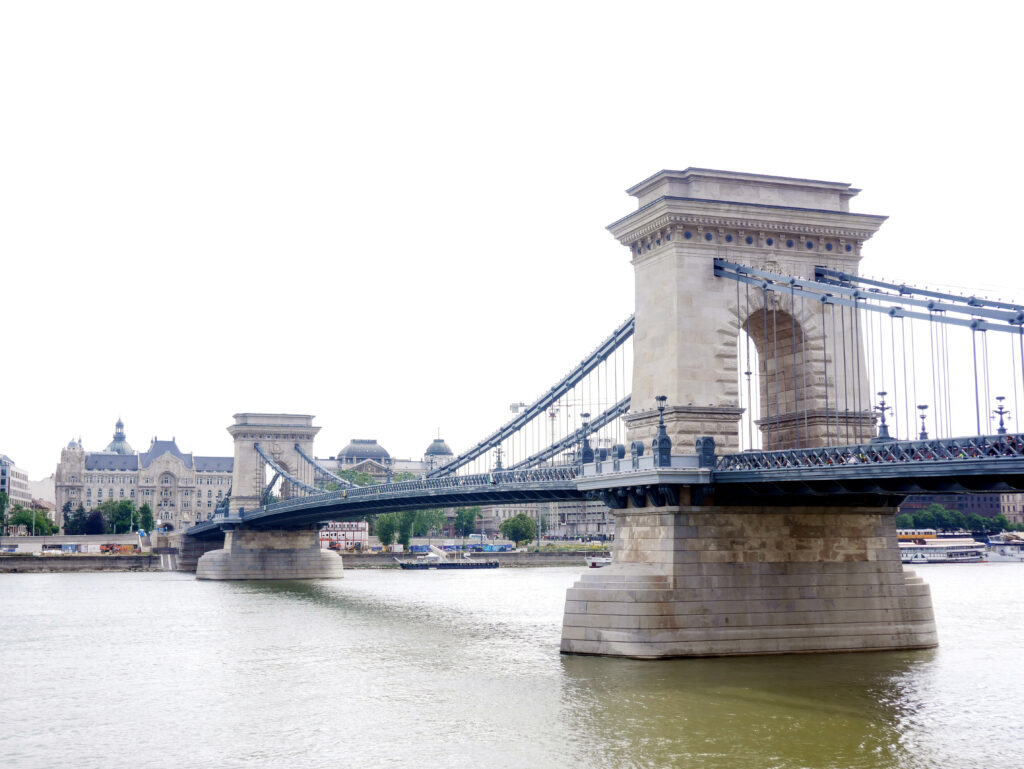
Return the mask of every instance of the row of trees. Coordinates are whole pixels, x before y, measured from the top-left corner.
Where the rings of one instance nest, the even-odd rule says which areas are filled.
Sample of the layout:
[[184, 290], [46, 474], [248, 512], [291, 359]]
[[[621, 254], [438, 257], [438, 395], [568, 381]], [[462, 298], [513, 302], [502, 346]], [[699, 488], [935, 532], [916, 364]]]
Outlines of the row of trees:
[[[440, 534], [445, 524], [444, 510], [437, 508], [379, 514], [374, 521], [374, 533], [385, 547], [398, 543], [408, 548], [412, 537], [421, 537]], [[466, 507], [456, 511], [454, 526], [456, 535], [464, 538], [473, 532], [477, 519], [481, 517], [481, 509], [477, 507]]]
[[137, 508], [131, 500], [107, 500], [88, 513], [80, 503], [73, 511], [69, 502], [64, 507], [65, 520], [64, 531], [68, 534], [115, 534], [141, 530], [151, 531], [154, 525], [154, 516], [148, 502]]
[[[140, 530], [150, 531], [155, 523], [153, 513], [148, 503], [137, 509], [131, 500], [109, 500], [100, 504], [88, 513], [81, 503], [74, 509], [69, 501], [61, 508], [64, 515], [64, 534], [89, 534], [124, 533]], [[42, 536], [58, 533], [59, 527], [49, 519], [45, 512], [27, 509], [15, 503], [8, 512], [9, 500], [7, 493], [0, 492], [0, 529], [4, 526], [14, 527], [24, 525], [29, 532]]]
[[19, 504], [10, 505], [9, 495], [5, 492], [0, 492], [0, 531], [3, 531], [5, 526], [15, 527], [24, 525], [28, 531], [38, 535], [46, 535], [55, 533], [59, 529], [48, 517], [45, 511], [24, 508]]
[[1004, 516], [985, 517], [972, 513], [966, 515], [957, 510], [946, 508], [936, 502], [916, 513], [902, 513], [896, 516], [895, 523], [898, 528], [934, 529], [944, 531], [958, 531], [963, 530], [982, 535], [994, 534], [1006, 530], [1024, 530], [1020, 524], [1010, 524]]

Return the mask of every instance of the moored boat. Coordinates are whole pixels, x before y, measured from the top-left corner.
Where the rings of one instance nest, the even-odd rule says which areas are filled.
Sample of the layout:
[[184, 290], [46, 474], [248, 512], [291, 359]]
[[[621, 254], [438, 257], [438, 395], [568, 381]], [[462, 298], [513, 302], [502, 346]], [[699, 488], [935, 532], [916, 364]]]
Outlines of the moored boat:
[[986, 547], [984, 543], [968, 538], [925, 538], [920, 539], [899, 541], [899, 549], [901, 561], [906, 564], [984, 562], [986, 558]]
[[598, 568], [610, 565], [613, 559], [609, 556], [588, 555], [584, 557], [586, 563], [589, 568]]
[[1024, 562], [1024, 534], [1015, 532], [1004, 532], [997, 535], [993, 535], [988, 538], [988, 560], [995, 562]]
[[403, 561], [397, 558], [394, 559], [403, 570], [429, 570], [491, 569], [500, 567], [499, 561], [487, 561], [472, 559], [469, 553], [465, 552], [461, 560], [449, 558], [446, 552], [435, 546], [430, 547], [431, 552], [412, 561]]

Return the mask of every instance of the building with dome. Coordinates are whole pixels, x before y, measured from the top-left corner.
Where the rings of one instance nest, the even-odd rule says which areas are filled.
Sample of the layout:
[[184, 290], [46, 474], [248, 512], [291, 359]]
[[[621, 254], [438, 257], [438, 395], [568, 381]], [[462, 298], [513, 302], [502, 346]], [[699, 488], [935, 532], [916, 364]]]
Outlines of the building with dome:
[[423, 461], [426, 471], [430, 471], [443, 466], [454, 459], [454, 454], [444, 440], [438, 437], [429, 445], [424, 453]]
[[318, 463], [332, 471], [350, 471], [369, 474], [376, 482], [386, 481], [389, 471], [393, 477], [402, 474], [410, 474], [419, 478], [425, 473], [450, 461], [455, 456], [444, 440], [439, 437], [431, 442], [420, 460], [393, 458], [387, 450], [374, 439], [353, 439], [335, 456], [327, 458], [318, 458]]
[[69, 511], [81, 504], [87, 512], [104, 501], [130, 499], [138, 508], [148, 502], [156, 520], [175, 529], [186, 528], [211, 516], [217, 503], [230, 494], [234, 457], [204, 457], [182, 452], [173, 438], [169, 441], [154, 437], [147, 452], [135, 452], [127, 442], [123, 422], [118, 418], [112, 442], [102, 451], [86, 451], [80, 439], [71, 441], [61, 452], [61, 459], [54, 476], [57, 525], [63, 527], [65, 506]]
[[127, 442], [125, 437], [123, 421], [119, 417], [116, 423], [113, 439], [109, 445], [104, 449], [105, 453], [114, 453], [122, 456], [126, 456], [136, 453]]

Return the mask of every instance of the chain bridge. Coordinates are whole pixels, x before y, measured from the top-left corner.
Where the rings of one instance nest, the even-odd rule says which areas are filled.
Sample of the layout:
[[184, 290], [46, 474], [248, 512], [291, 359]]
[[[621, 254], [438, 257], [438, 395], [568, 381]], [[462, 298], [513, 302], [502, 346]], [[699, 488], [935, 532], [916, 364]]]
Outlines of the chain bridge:
[[446, 464], [412, 480], [358, 487], [315, 460], [313, 416], [239, 413], [229, 430], [236, 443], [231, 499], [210, 518], [187, 531], [188, 538], [225, 543], [201, 557], [196, 575], [207, 580], [342, 577], [342, 558], [318, 549], [318, 523], [421, 507], [598, 499], [615, 511], [616, 529], [612, 566], [584, 575], [567, 594], [562, 651], [638, 658], [922, 648], [937, 644], [929, 587], [900, 562], [893, 518], [896, 505], [911, 492], [1024, 491], [1024, 436], [1007, 428], [1024, 390], [1024, 305], [859, 276], [862, 249], [886, 218], [848, 210], [857, 190], [843, 183], [694, 169], [660, 172], [626, 191], [638, 200], [637, 210], [607, 228], [630, 252], [635, 271], [635, 313], [531, 404], [512, 404], [516, 416]]

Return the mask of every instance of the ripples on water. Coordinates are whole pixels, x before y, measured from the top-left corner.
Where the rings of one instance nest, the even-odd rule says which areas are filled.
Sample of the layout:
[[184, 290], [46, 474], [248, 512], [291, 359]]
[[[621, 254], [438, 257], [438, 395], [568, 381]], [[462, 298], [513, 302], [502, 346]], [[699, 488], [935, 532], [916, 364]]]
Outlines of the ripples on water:
[[344, 581], [237, 583], [198, 582], [177, 574], [0, 575], [0, 648], [5, 668], [0, 699], [0, 765], [7, 767], [407, 767], [741, 767], [1018, 768], [1024, 744], [1013, 722], [1024, 701], [1020, 667], [1024, 621], [1014, 594], [1024, 574], [1023, 564], [966, 564], [918, 569], [932, 586], [942, 642], [939, 650], [864, 654], [652, 661], [565, 657], [558, 653], [564, 595], [582, 569], [507, 569], [473, 573], [348, 570]]

